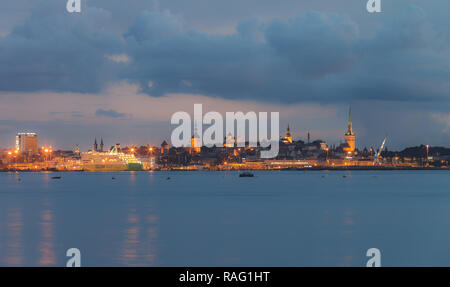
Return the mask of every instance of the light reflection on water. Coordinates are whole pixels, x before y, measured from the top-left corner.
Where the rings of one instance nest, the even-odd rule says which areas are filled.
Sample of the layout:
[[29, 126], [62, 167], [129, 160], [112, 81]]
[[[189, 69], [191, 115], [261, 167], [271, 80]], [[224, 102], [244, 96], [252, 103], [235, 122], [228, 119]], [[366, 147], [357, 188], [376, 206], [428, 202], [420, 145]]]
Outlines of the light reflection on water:
[[4, 249], [6, 249], [5, 257], [0, 259], [6, 265], [15, 266], [19, 266], [23, 264], [24, 255], [23, 244], [23, 228], [24, 228], [22, 211], [21, 208], [9, 208], [7, 213], [6, 230], [6, 237]]
[[38, 265], [45, 266], [56, 265], [56, 257], [54, 249], [55, 248], [54, 243], [55, 239], [54, 228], [54, 216], [49, 201], [45, 200], [43, 205], [43, 209], [41, 212], [39, 224], [40, 226], [40, 239], [39, 246], [40, 256], [39, 260]]
[[364, 266], [367, 259], [365, 253], [368, 248], [380, 248], [385, 265], [450, 265], [450, 197], [448, 172], [327, 172], [325, 177], [323, 172], [257, 172], [255, 178], [239, 178], [235, 172], [170, 172], [170, 181], [166, 172], [100, 173], [63, 173], [60, 180], [52, 179], [52, 173], [0, 174], [0, 266], [64, 266], [68, 259], [65, 255], [66, 250], [73, 247], [81, 249], [83, 266], [203, 266], [231, 265], [244, 266]]
[[[150, 266], [154, 265], [156, 256], [157, 227], [158, 219], [156, 215], [152, 214], [153, 208], [146, 209], [141, 219], [140, 218], [136, 208], [130, 208], [128, 214], [126, 223], [124, 226], [124, 236], [123, 245], [120, 250], [119, 263], [120, 265], [129, 266]], [[148, 222], [141, 223], [140, 220], [146, 220]]]

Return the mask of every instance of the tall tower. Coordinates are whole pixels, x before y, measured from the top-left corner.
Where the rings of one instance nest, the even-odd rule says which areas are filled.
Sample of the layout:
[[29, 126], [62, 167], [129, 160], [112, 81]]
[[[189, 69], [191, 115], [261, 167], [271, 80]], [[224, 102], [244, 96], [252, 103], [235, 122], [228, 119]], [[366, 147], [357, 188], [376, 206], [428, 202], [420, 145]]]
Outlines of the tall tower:
[[169, 145], [166, 141], [165, 139], [161, 145], [161, 154], [163, 155], [167, 155], [169, 151]]
[[291, 143], [293, 142], [293, 139], [290, 132], [290, 128], [289, 125], [288, 125], [286, 133], [286, 137], [285, 137], [288, 142]]
[[19, 133], [16, 135], [15, 142], [15, 147], [17, 152], [24, 153], [31, 155], [37, 154], [38, 152], [38, 138], [37, 134], [33, 133]]
[[191, 153], [199, 153], [201, 151], [200, 138], [197, 132], [197, 126], [195, 125], [194, 129], [194, 133], [191, 139]]
[[293, 139], [290, 132], [290, 129], [289, 124], [286, 131], [286, 133], [285, 137], [281, 139], [283, 143], [292, 143], [293, 141]]
[[351, 106], [349, 109], [348, 122], [348, 128], [346, 133], [345, 134], [345, 138], [348, 145], [348, 148], [344, 149], [348, 152], [354, 152], [355, 148], [355, 135], [352, 128], [351, 110]]
[[236, 141], [234, 137], [233, 139], [232, 133], [231, 135], [231, 131], [224, 139], [224, 147], [231, 148], [235, 147]]
[[96, 138], [95, 139], [93, 149], [93, 151], [98, 151], [98, 146]]
[[100, 150], [102, 153], [104, 150], [104, 145], [103, 140], [101, 137]]

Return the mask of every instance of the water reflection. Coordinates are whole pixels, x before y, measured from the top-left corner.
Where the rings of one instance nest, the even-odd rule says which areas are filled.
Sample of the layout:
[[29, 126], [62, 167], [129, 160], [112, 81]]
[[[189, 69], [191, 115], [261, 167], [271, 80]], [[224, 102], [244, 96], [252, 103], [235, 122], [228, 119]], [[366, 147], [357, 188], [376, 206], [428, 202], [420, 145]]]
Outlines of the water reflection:
[[[342, 227], [343, 241], [347, 242], [351, 242], [352, 238], [353, 240], [356, 227], [357, 222], [355, 216], [355, 211], [349, 208], [344, 210], [342, 223]], [[356, 251], [349, 245], [345, 245], [343, 249], [344, 255], [342, 259], [341, 266], [351, 266], [354, 264], [357, 257], [354, 253]]]
[[13, 266], [22, 265], [24, 260], [23, 239], [24, 228], [23, 213], [21, 208], [14, 207], [16, 208], [9, 208], [7, 214], [6, 227], [7, 227], [5, 240], [6, 244], [6, 250], [4, 258], [0, 258], [2, 265]]
[[132, 265], [136, 260], [138, 256], [137, 250], [139, 246], [139, 221], [138, 217], [136, 213], [136, 209], [131, 209], [129, 212], [127, 221], [128, 225], [125, 231], [125, 240], [124, 245], [121, 251], [121, 255], [123, 262], [127, 265]]
[[140, 215], [136, 207], [131, 207], [128, 211], [124, 229], [124, 239], [120, 251], [119, 262], [121, 265], [132, 266], [141, 266], [146, 265], [151, 266], [155, 264], [157, 249], [158, 227], [157, 229], [158, 219], [153, 208], [145, 208], [144, 215]]
[[147, 230], [147, 237], [149, 241], [146, 252], [145, 256], [145, 260], [150, 263], [154, 264], [156, 259], [157, 246], [158, 232], [157, 226], [158, 218], [156, 215], [149, 215], [147, 218], [148, 227]]
[[[21, 182], [15, 174], [0, 174], [0, 266], [64, 266], [66, 248], [77, 247], [82, 251], [82, 266], [180, 266], [230, 265], [323, 266], [364, 266], [367, 259], [365, 251], [371, 247], [398, 252], [384, 259], [384, 265], [449, 265], [449, 258], [444, 256], [450, 252], [447, 244], [450, 238], [449, 208], [448, 173], [419, 176], [415, 173], [405, 173], [401, 179], [394, 173], [387, 173], [369, 188], [366, 180], [373, 172], [352, 173], [352, 191], [348, 191], [348, 182], [335, 173], [318, 187], [316, 176], [305, 176], [298, 172], [260, 173], [250, 185], [242, 185], [236, 174], [216, 173], [171, 173], [172, 180], [167, 183], [167, 173], [153, 173], [115, 174], [117, 180], [111, 182], [111, 174], [68, 173], [59, 181], [52, 180], [49, 174], [20, 173]], [[284, 192], [298, 188], [299, 179], [303, 188], [297, 192]], [[414, 196], [425, 191], [432, 192], [431, 196]], [[280, 191], [274, 196], [259, 196], [268, 194], [275, 189]], [[421, 248], [415, 255], [409, 252]], [[420, 206], [420, 214], [413, 212]], [[411, 182], [405, 188], [403, 181]], [[247, 190], [258, 190], [252, 194]]]
[[40, 255], [38, 265], [42, 265], [47, 266], [56, 264], [55, 248], [54, 239], [54, 215], [50, 205], [49, 201], [45, 200], [44, 203], [44, 209], [41, 211], [39, 224], [40, 234], [39, 251]]

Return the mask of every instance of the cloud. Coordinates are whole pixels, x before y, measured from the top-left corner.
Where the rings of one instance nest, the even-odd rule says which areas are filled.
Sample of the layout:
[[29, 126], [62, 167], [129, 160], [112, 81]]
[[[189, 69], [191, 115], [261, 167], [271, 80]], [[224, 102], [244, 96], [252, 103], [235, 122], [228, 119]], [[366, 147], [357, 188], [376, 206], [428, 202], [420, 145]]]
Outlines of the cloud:
[[114, 62], [119, 63], [128, 63], [130, 61], [129, 57], [125, 54], [115, 54], [113, 55], [105, 55], [105, 57]]
[[173, 15], [168, 11], [158, 12], [152, 12], [144, 11], [139, 14], [136, 18], [133, 24], [129, 27], [128, 32], [123, 36], [128, 37], [133, 37], [136, 41], [140, 43], [148, 41], [157, 41], [169, 37], [176, 35], [182, 32], [183, 26], [181, 18], [177, 17]]
[[[205, 33], [187, 26], [182, 16], [166, 11], [137, 11], [151, 5], [142, 1], [133, 1], [129, 9], [124, 9], [120, 1], [112, 1], [109, 7], [105, 1], [86, 2], [80, 15], [65, 13], [65, 3], [57, 0], [41, 0], [32, 9], [29, 18], [0, 39], [0, 89], [4, 91], [44, 91], [98, 93], [111, 83], [125, 80], [138, 85], [146, 94], [157, 97], [172, 93], [201, 94], [214, 97], [288, 103], [304, 102], [335, 103], [363, 100], [408, 101], [440, 101], [449, 106], [450, 85], [448, 81], [450, 71], [447, 64], [450, 60], [449, 30], [442, 25], [435, 25], [432, 18], [427, 15], [431, 10], [411, 5], [380, 16], [379, 28], [369, 31], [361, 29], [361, 24], [343, 14], [319, 12], [301, 12], [291, 18], [249, 18], [239, 22], [234, 33], [226, 35]], [[123, 34], [117, 33], [117, 22], [127, 23], [134, 18]], [[119, 14], [121, 8], [129, 19], [116, 20], [113, 16]]]
[[95, 115], [100, 116], [104, 116], [114, 118], [123, 118], [127, 116], [126, 114], [122, 113], [120, 113], [112, 109], [107, 110], [103, 109], [97, 109], [95, 113]]
[[437, 122], [443, 125], [442, 133], [449, 134], [450, 136], [450, 114], [442, 113], [434, 113], [433, 115], [432, 113], [432, 118]]
[[[294, 136], [306, 136], [307, 129], [314, 131], [313, 135], [331, 139], [340, 133], [331, 132], [325, 137], [325, 131], [340, 130], [345, 123], [345, 111], [340, 120], [336, 120], [339, 108], [331, 105], [324, 106], [313, 103], [290, 105], [263, 103], [255, 101], [235, 100], [208, 97], [198, 94], [170, 94], [160, 97], [151, 97], [139, 91], [139, 86], [123, 82], [118, 84], [112, 85], [99, 94], [42, 92], [36, 93], [0, 93], [0, 112], [1, 116], [0, 125], [14, 126], [13, 130], [0, 132], [0, 146], [8, 146], [13, 143], [14, 134], [16, 130], [24, 129], [34, 131], [40, 134], [42, 139], [50, 140], [49, 144], [64, 148], [70, 148], [77, 143], [84, 147], [90, 146], [92, 138], [101, 136], [115, 142], [138, 144], [147, 144], [149, 141], [154, 144], [159, 144], [165, 139], [169, 139], [171, 130], [170, 118], [174, 113], [182, 110], [193, 114], [194, 103], [202, 103], [204, 112], [213, 111], [219, 111], [224, 117], [226, 112], [231, 111], [280, 112], [281, 120], [280, 128], [284, 129], [290, 122]], [[99, 110], [121, 114], [126, 117], [112, 117], [95, 114]], [[27, 106], [22, 103], [27, 100]], [[74, 116], [79, 113], [81, 117]]]
[[[277, 19], [266, 21], [256, 19], [244, 21], [239, 24], [236, 33], [229, 35], [210, 35], [198, 31], [180, 28], [179, 23], [171, 14], [157, 12], [141, 14], [126, 34], [126, 48], [132, 61], [121, 73], [121, 78], [139, 83], [143, 91], [153, 96], [160, 96], [166, 93], [196, 93], [233, 99], [252, 99], [264, 101], [278, 101], [287, 103], [308, 101], [329, 102], [349, 102], [363, 99], [394, 101], [448, 101], [450, 89], [447, 79], [450, 73], [446, 64], [450, 59], [450, 47], [445, 32], [432, 25], [424, 10], [416, 6], [410, 6], [394, 17], [386, 20], [372, 36], [360, 32], [359, 26], [347, 16], [317, 12], [303, 13], [286, 21]], [[146, 24], [158, 22], [157, 26]], [[154, 32], [160, 28], [160, 33]]]
[[268, 25], [265, 33], [268, 44], [276, 50], [277, 54], [286, 59], [292, 66], [294, 70], [307, 77], [322, 77], [328, 74], [335, 74], [349, 70], [356, 60], [358, 54], [355, 48], [359, 38], [358, 26], [352, 20], [347, 17], [335, 14], [328, 15], [317, 12], [310, 12], [287, 21], [275, 20]]
[[116, 54], [121, 52], [121, 42], [119, 37], [102, 28], [109, 20], [110, 14], [104, 10], [85, 6], [83, 12], [75, 15], [65, 12], [65, 1], [50, 0], [46, 1], [39, 1], [33, 9], [29, 18], [22, 24], [13, 28], [11, 32], [0, 40], [0, 86], [2, 91], [39, 91], [43, 90], [54, 91], [89, 92], [99, 92], [106, 80], [111, 80], [117, 65], [102, 56], [106, 54]]
[[[90, 146], [92, 138], [102, 136], [121, 143], [146, 144], [150, 141], [154, 144], [158, 144], [169, 137], [172, 129], [169, 119], [176, 111], [185, 111], [193, 115], [193, 104], [203, 103], [203, 112], [216, 111], [224, 116], [226, 112], [239, 111], [271, 112], [276, 111], [280, 113], [280, 134], [284, 133], [289, 122], [294, 137], [304, 139], [309, 131], [312, 138], [325, 140], [330, 144], [337, 144], [344, 140], [343, 136], [346, 129], [348, 105], [338, 103], [319, 104], [312, 102], [289, 104], [281, 104], [241, 99], [233, 100], [211, 97], [199, 94], [167, 94], [161, 97], [151, 97], [141, 92], [138, 85], [131, 85], [125, 81], [111, 86], [98, 94], [72, 93], [0, 93], [0, 111], [1, 117], [0, 124], [14, 128], [0, 132], [0, 145], [8, 146], [13, 143], [14, 133], [19, 130], [32, 130], [42, 135], [41, 139], [53, 139], [51, 144], [68, 148], [77, 143]], [[432, 105], [383, 101], [369, 101], [365, 100], [352, 104], [352, 116], [358, 147], [378, 146], [387, 135], [389, 149], [399, 149], [407, 146], [427, 143], [433, 145], [446, 145], [450, 139], [450, 134], [445, 132], [448, 126], [448, 110], [443, 108], [438, 118]], [[110, 117], [110, 111], [123, 115], [123, 117]], [[107, 116], [95, 114], [99, 109], [107, 112]]]
[[75, 118], [84, 118], [85, 116], [80, 112], [79, 111], [63, 112], [57, 111], [59, 112], [52, 111], [48, 113], [50, 116], [55, 117], [59, 119], [70, 117]]

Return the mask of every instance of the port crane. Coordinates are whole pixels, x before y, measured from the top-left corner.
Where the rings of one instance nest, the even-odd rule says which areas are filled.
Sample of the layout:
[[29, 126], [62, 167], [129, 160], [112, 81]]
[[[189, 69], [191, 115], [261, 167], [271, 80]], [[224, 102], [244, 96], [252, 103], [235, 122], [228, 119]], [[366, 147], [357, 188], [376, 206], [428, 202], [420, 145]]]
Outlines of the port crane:
[[374, 164], [380, 164], [381, 162], [380, 163], [381, 158], [381, 154], [385, 146], [385, 145], [387, 138], [385, 137], [380, 147], [376, 153], [375, 151], [374, 160]]

